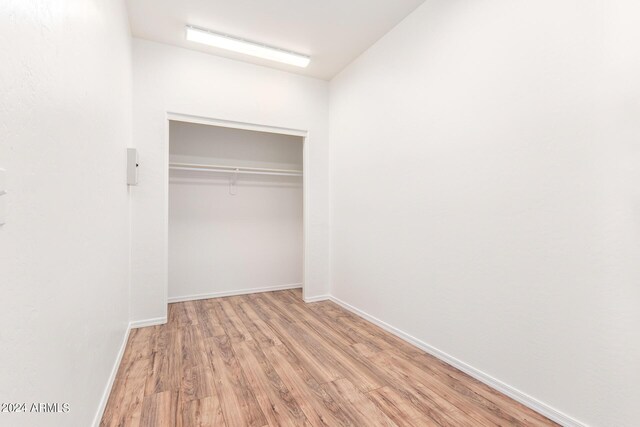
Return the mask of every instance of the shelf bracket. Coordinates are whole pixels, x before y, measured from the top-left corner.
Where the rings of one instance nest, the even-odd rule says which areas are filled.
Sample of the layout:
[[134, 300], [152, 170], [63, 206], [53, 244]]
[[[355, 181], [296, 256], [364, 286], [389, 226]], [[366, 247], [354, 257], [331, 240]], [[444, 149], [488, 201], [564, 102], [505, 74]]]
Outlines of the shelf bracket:
[[239, 169], [235, 169], [235, 172], [233, 176], [230, 180], [229, 189], [229, 194], [233, 196], [237, 195], [237, 182]]

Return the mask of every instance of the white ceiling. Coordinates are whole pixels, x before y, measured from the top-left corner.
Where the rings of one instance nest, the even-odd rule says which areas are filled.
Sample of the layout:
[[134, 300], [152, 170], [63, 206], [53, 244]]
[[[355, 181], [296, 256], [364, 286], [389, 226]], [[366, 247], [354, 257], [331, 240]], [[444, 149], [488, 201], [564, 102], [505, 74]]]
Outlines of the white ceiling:
[[[240, 60], [328, 80], [334, 76], [421, 4], [425, 0], [127, 0], [132, 33], [137, 37]], [[186, 41], [184, 28], [186, 24], [204, 28], [311, 56], [311, 64], [304, 69], [246, 56]]]

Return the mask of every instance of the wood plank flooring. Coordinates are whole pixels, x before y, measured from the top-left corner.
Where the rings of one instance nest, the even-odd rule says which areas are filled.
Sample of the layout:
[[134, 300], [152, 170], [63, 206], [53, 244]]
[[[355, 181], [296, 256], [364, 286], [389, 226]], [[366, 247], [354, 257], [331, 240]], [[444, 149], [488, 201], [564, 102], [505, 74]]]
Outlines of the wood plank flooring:
[[101, 426], [187, 427], [198, 426], [437, 426], [549, 426], [555, 423], [331, 302], [303, 303], [299, 289], [171, 304], [167, 325], [132, 330], [102, 421]]

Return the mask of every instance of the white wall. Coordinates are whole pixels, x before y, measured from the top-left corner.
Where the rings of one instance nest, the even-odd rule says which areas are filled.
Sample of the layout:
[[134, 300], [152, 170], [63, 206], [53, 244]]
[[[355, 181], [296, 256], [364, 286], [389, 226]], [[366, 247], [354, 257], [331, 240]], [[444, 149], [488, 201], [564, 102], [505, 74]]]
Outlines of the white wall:
[[[170, 173], [169, 190], [169, 268], [168, 293], [170, 299], [189, 299], [217, 294], [232, 293], [301, 284], [303, 265], [303, 177], [239, 174], [234, 190], [230, 189], [231, 174], [174, 170]], [[171, 121], [170, 128], [170, 162], [303, 170], [303, 138], [299, 137]]]
[[329, 249], [328, 122], [328, 86], [327, 82], [134, 38], [133, 61], [134, 68], [133, 131], [134, 142], [140, 153], [139, 186], [135, 188], [132, 231], [132, 302], [133, 320], [144, 320], [164, 317], [166, 313], [167, 289], [167, 195], [168, 191], [166, 166], [168, 131], [166, 113], [171, 112], [227, 120], [260, 124], [308, 131], [307, 148], [308, 167], [304, 177], [308, 181], [306, 221], [310, 229], [305, 241], [305, 297], [327, 294]]
[[600, 426], [634, 426], [640, 418], [640, 367], [640, 264], [640, 28], [637, 24], [640, 6], [631, 0], [599, 1], [429, 0], [332, 81], [330, 96], [332, 183], [332, 295], [585, 423]]
[[126, 147], [130, 142], [131, 89], [130, 38], [124, 2], [108, 0], [4, 0], [0, 5], [0, 167], [8, 170], [8, 221], [0, 230], [0, 402], [69, 403], [71, 412], [64, 414], [0, 414], [0, 425], [89, 426], [95, 416], [128, 323], [128, 286], [129, 198], [125, 178]]

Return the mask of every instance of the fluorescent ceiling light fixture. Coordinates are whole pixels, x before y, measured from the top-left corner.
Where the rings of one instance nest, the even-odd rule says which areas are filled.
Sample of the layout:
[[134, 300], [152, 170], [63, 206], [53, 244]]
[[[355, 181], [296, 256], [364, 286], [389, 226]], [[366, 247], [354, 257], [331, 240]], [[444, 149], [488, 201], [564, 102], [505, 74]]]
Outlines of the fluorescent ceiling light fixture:
[[300, 67], [307, 67], [310, 62], [310, 57], [300, 54], [236, 38], [223, 34], [217, 33], [187, 25], [186, 28], [186, 36], [187, 40], [204, 44], [269, 60], [276, 61]]

